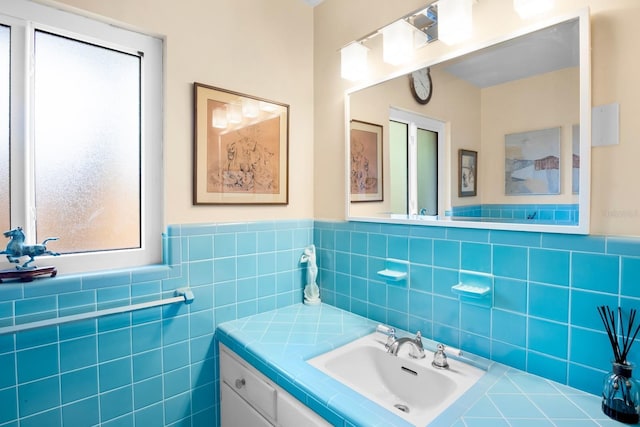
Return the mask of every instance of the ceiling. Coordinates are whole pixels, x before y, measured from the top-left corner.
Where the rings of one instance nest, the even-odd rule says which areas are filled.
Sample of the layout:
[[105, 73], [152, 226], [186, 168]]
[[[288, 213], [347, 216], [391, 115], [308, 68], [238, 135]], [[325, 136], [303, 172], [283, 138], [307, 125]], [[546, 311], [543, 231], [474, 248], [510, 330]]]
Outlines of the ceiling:
[[451, 65], [446, 67], [449, 72], [457, 77], [468, 81], [478, 87], [483, 88], [569, 67], [577, 67], [579, 63], [579, 25], [577, 20], [572, 20], [530, 34], [525, 37], [519, 37], [463, 57], [459, 60], [453, 60]]

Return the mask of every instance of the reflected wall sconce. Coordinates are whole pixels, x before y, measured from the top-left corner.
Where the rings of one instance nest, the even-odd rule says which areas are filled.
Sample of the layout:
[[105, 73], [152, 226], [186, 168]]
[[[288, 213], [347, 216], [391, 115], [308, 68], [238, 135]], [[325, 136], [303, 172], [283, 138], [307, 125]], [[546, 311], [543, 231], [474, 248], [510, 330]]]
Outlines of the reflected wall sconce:
[[555, 4], [555, 0], [513, 0], [513, 6], [515, 10], [522, 19], [527, 19], [546, 12], [552, 9]]
[[259, 101], [252, 99], [246, 98], [242, 100], [242, 116], [249, 118], [257, 118], [260, 112]]
[[222, 107], [214, 109], [212, 113], [212, 124], [211, 122], [212, 127], [221, 129], [225, 129], [228, 125], [226, 108]]
[[233, 104], [231, 103], [227, 105], [227, 118], [228, 122], [233, 124], [237, 124], [241, 123], [243, 119], [242, 110], [242, 106], [238, 104]]

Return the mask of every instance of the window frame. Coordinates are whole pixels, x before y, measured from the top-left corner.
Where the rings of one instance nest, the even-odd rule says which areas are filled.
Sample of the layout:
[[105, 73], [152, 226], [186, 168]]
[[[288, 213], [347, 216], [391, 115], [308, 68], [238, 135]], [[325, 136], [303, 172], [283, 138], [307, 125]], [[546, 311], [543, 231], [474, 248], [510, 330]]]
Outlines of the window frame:
[[444, 191], [446, 179], [444, 175], [446, 155], [447, 127], [446, 123], [438, 120], [394, 107], [389, 107], [389, 120], [406, 124], [408, 133], [407, 161], [408, 165], [407, 200], [407, 213], [410, 217], [418, 215], [418, 211], [417, 158], [417, 130], [421, 129], [433, 132], [437, 134], [437, 200], [438, 211], [435, 215], [443, 215], [442, 208], [445, 204], [446, 191]]
[[140, 171], [141, 177], [141, 248], [67, 254], [57, 257], [42, 257], [38, 264], [51, 263], [63, 274], [126, 268], [162, 263], [163, 191], [163, 74], [163, 39], [126, 28], [122, 26], [65, 10], [23, 0], [4, 0], [0, 9], [0, 23], [11, 26], [11, 104], [10, 111], [11, 227], [23, 226], [29, 240], [35, 236], [35, 193], [33, 150], [33, 81], [32, 66], [35, 29], [124, 52], [142, 56], [141, 67], [141, 153]]

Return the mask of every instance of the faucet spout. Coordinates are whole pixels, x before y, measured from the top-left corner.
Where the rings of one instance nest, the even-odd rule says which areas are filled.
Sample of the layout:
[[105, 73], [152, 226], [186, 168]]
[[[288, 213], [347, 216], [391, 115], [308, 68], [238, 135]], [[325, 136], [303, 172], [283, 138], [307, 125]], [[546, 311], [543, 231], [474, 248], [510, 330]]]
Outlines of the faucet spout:
[[421, 332], [419, 330], [416, 334], [415, 338], [406, 337], [395, 339], [392, 344], [388, 348], [387, 352], [397, 357], [400, 347], [406, 344], [409, 344], [411, 348], [409, 356], [416, 359], [421, 359], [425, 357], [424, 346], [423, 348]]

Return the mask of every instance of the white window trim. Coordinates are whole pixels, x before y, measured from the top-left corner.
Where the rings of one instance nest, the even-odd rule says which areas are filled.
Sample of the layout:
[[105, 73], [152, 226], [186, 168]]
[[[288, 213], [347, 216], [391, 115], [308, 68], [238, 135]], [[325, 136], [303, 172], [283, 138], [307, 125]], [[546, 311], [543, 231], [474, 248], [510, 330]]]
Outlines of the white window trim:
[[33, 29], [40, 29], [131, 53], [143, 52], [141, 72], [142, 91], [141, 98], [141, 216], [142, 220], [141, 239], [141, 248], [72, 254], [67, 254], [57, 257], [41, 257], [36, 260], [37, 265], [55, 265], [60, 274], [86, 272], [110, 269], [120, 269], [161, 263], [162, 259], [163, 196], [163, 40], [95, 19], [25, 0], [2, 0], [0, 7], [0, 22], [12, 25], [11, 106], [11, 179], [12, 183], [11, 204], [11, 227], [24, 226], [28, 239], [35, 234], [32, 207], [33, 196], [28, 189], [33, 179], [33, 165], [31, 152], [32, 136], [29, 120], [34, 103], [29, 100], [31, 83], [25, 71], [31, 69], [31, 55], [24, 54], [33, 43]]
[[444, 172], [445, 168], [445, 159], [446, 123], [438, 120], [419, 115], [415, 113], [390, 106], [389, 113], [389, 119], [398, 122], [404, 123], [408, 125], [408, 136], [409, 140], [408, 155], [408, 198], [409, 210], [408, 215], [415, 216], [418, 214], [417, 173], [417, 129], [419, 128], [437, 133], [438, 157], [438, 215], [444, 215], [445, 197], [445, 192], [441, 189], [449, 187], [443, 187], [445, 180]]

